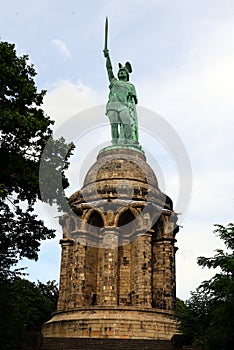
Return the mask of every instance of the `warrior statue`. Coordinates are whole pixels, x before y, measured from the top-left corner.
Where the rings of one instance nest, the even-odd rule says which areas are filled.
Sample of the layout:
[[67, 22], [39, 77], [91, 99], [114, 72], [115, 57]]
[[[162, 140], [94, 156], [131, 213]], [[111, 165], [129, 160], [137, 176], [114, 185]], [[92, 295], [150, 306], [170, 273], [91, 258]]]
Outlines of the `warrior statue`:
[[133, 71], [130, 63], [127, 61], [123, 67], [119, 62], [118, 80], [114, 75], [108, 49], [107, 48], [108, 22], [106, 18], [105, 35], [105, 44], [103, 52], [106, 59], [106, 66], [110, 83], [109, 89], [110, 87], [109, 99], [106, 108], [106, 114], [109, 118], [111, 126], [112, 140], [112, 145], [119, 144], [138, 144], [138, 134], [137, 117], [135, 105], [137, 104], [137, 100], [136, 91], [134, 85], [129, 82], [129, 74]]

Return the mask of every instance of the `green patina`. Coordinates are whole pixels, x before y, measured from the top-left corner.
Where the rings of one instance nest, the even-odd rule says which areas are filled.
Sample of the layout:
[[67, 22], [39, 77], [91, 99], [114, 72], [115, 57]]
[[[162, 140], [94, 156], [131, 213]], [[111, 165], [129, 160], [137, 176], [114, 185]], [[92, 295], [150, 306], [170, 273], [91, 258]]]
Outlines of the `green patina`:
[[129, 75], [132, 71], [131, 63], [126, 62], [124, 66], [119, 63], [119, 70], [116, 78], [113, 72], [109, 51], [107, 48], [108, 22], [106, 18], [105, 37], [104, 56], [106, 59], [106, 66], [110, 83], [109, 88], [110, 89], [108, 102], [106, 108], [106, 114], [110, 120], [112, 140], [112, 147], [128, 147], [140, 150], [142, 153], [141, 147], [138, 141], [138, 125], [136, 108], [137, 98], [135, 86], [129, 82]]

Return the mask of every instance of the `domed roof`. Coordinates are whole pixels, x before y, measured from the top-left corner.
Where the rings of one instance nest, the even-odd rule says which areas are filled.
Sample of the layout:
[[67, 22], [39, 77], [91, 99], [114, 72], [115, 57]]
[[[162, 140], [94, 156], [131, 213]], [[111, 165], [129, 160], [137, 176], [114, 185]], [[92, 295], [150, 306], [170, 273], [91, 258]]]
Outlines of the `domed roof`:
[[85, 178], [84, 183], [84, 187], [93, 183], [105, 180], [132, 180], [140, 182], [149, 184], [155, 187], [158, 187], [158, 183], [155, 175], [152, 169], [146, 162], [145, 156], [141, 153], [134, 151], [122, 148], [116, 149], [105, 151], [99, 154], [97, 160], [89, 170]]
[[172, 208], [172, 202], [166, 195], [162, 193], [158, 187], [158, 182], [153, 170], [146, 161], [146, 159], [143, 153], [131, 149], [123, 148], [112, 149], [101, 151], [98, 156], [96, 161], [88, 171], [82, 188], [70, 197], [69, 201], [72, 206], [87, 203], [101, 203], [102, 200], [109, 202], [115, 200], [126, 201], [147, 202], [154, 203], [157, 205]]

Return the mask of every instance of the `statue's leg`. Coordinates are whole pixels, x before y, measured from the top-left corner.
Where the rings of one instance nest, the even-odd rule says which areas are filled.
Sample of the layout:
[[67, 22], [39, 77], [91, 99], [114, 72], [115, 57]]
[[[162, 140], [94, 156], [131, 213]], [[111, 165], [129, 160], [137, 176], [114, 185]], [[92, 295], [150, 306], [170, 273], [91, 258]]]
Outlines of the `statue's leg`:
[[120, 119], [123, 125], [124, 133], [125, 143], [132, 143], [132, 135], [131, 124], [131, 120], [130, 115], [127, 109], [125, 109], [120, 112]]
[[123, 123], [120, 123], [119, 126], [119, 135], [118, 144], [124, 144], [125, 142], [124, 127]]
[[118, 127], [118, 123], [112, 123], [111, 126], [112, 142], [113, 144], [117, 144], [117, 141], [119, 136]]
[[110, 120], [111, 126], [112, 143], [113, 144], [117, 144], [117, 141], [119, 137], [118, 124], [118, 113], [116, 111], [112, 110], [108, 111], [108, 116]]

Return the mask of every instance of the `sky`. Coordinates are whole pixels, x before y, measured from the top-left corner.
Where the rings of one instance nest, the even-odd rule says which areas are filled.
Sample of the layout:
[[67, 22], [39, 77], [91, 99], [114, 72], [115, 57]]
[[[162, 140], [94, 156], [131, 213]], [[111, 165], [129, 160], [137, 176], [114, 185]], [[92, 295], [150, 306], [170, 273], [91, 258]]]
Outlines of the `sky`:
[[[197, 256], [213, 256], [215, 249], [223, 247], [222, 242], [213, 234], [214, 224], [227, 224], [233, 221], [234, 193], [233, 149], [234, 79], [234, 2], [226, 0], [130, 0], [120, 1], [43, 0], [39, 1], [19, 0], [9, 0], [0, 2], [0, 40], [15, 43], [18, 55], [27, 54], [37, 70], [36, 86], [47, 91], [43, 107], [45, 111], [55, 122], [55, 135], [61, 135], [70, 127], [74, 127], [70, 137], [77, 145], [68, 174], [71, 186], [67, 191], [68, 196], [80, 188], [85, 174], [94, 161], [99, 149], [110, 143], [110, 130], [104, 109], [108, 94], [108, 82], [103, 54], [105, 16], [109, 17], [109, 31], [108, 44], [115, 74], [119, 62], [131, 61], [133, 72], [130, 78], [137, 90], [139, 105], [138, 113], [141, 144], [146, 153], [147, 159], [158, 177], [160, 188], [171, 197], [180, 212], [179, 219], [180, 230], [176, 237], [179, 250], [176, 254], [177, 296], [183, 299], [189, 298], [190, 294], [202, 281], [211, 277], [215, 273], [197, 266]], [[49, 227], [57, 228], [56, 239], [43, 243], [37, 263], [25, 260], [21, 263], [28, 266], [29, 279], [43, 281], [59, 280], [61, 231], [53, 210], [44, 205], [37, 204], [36, 211]]]

